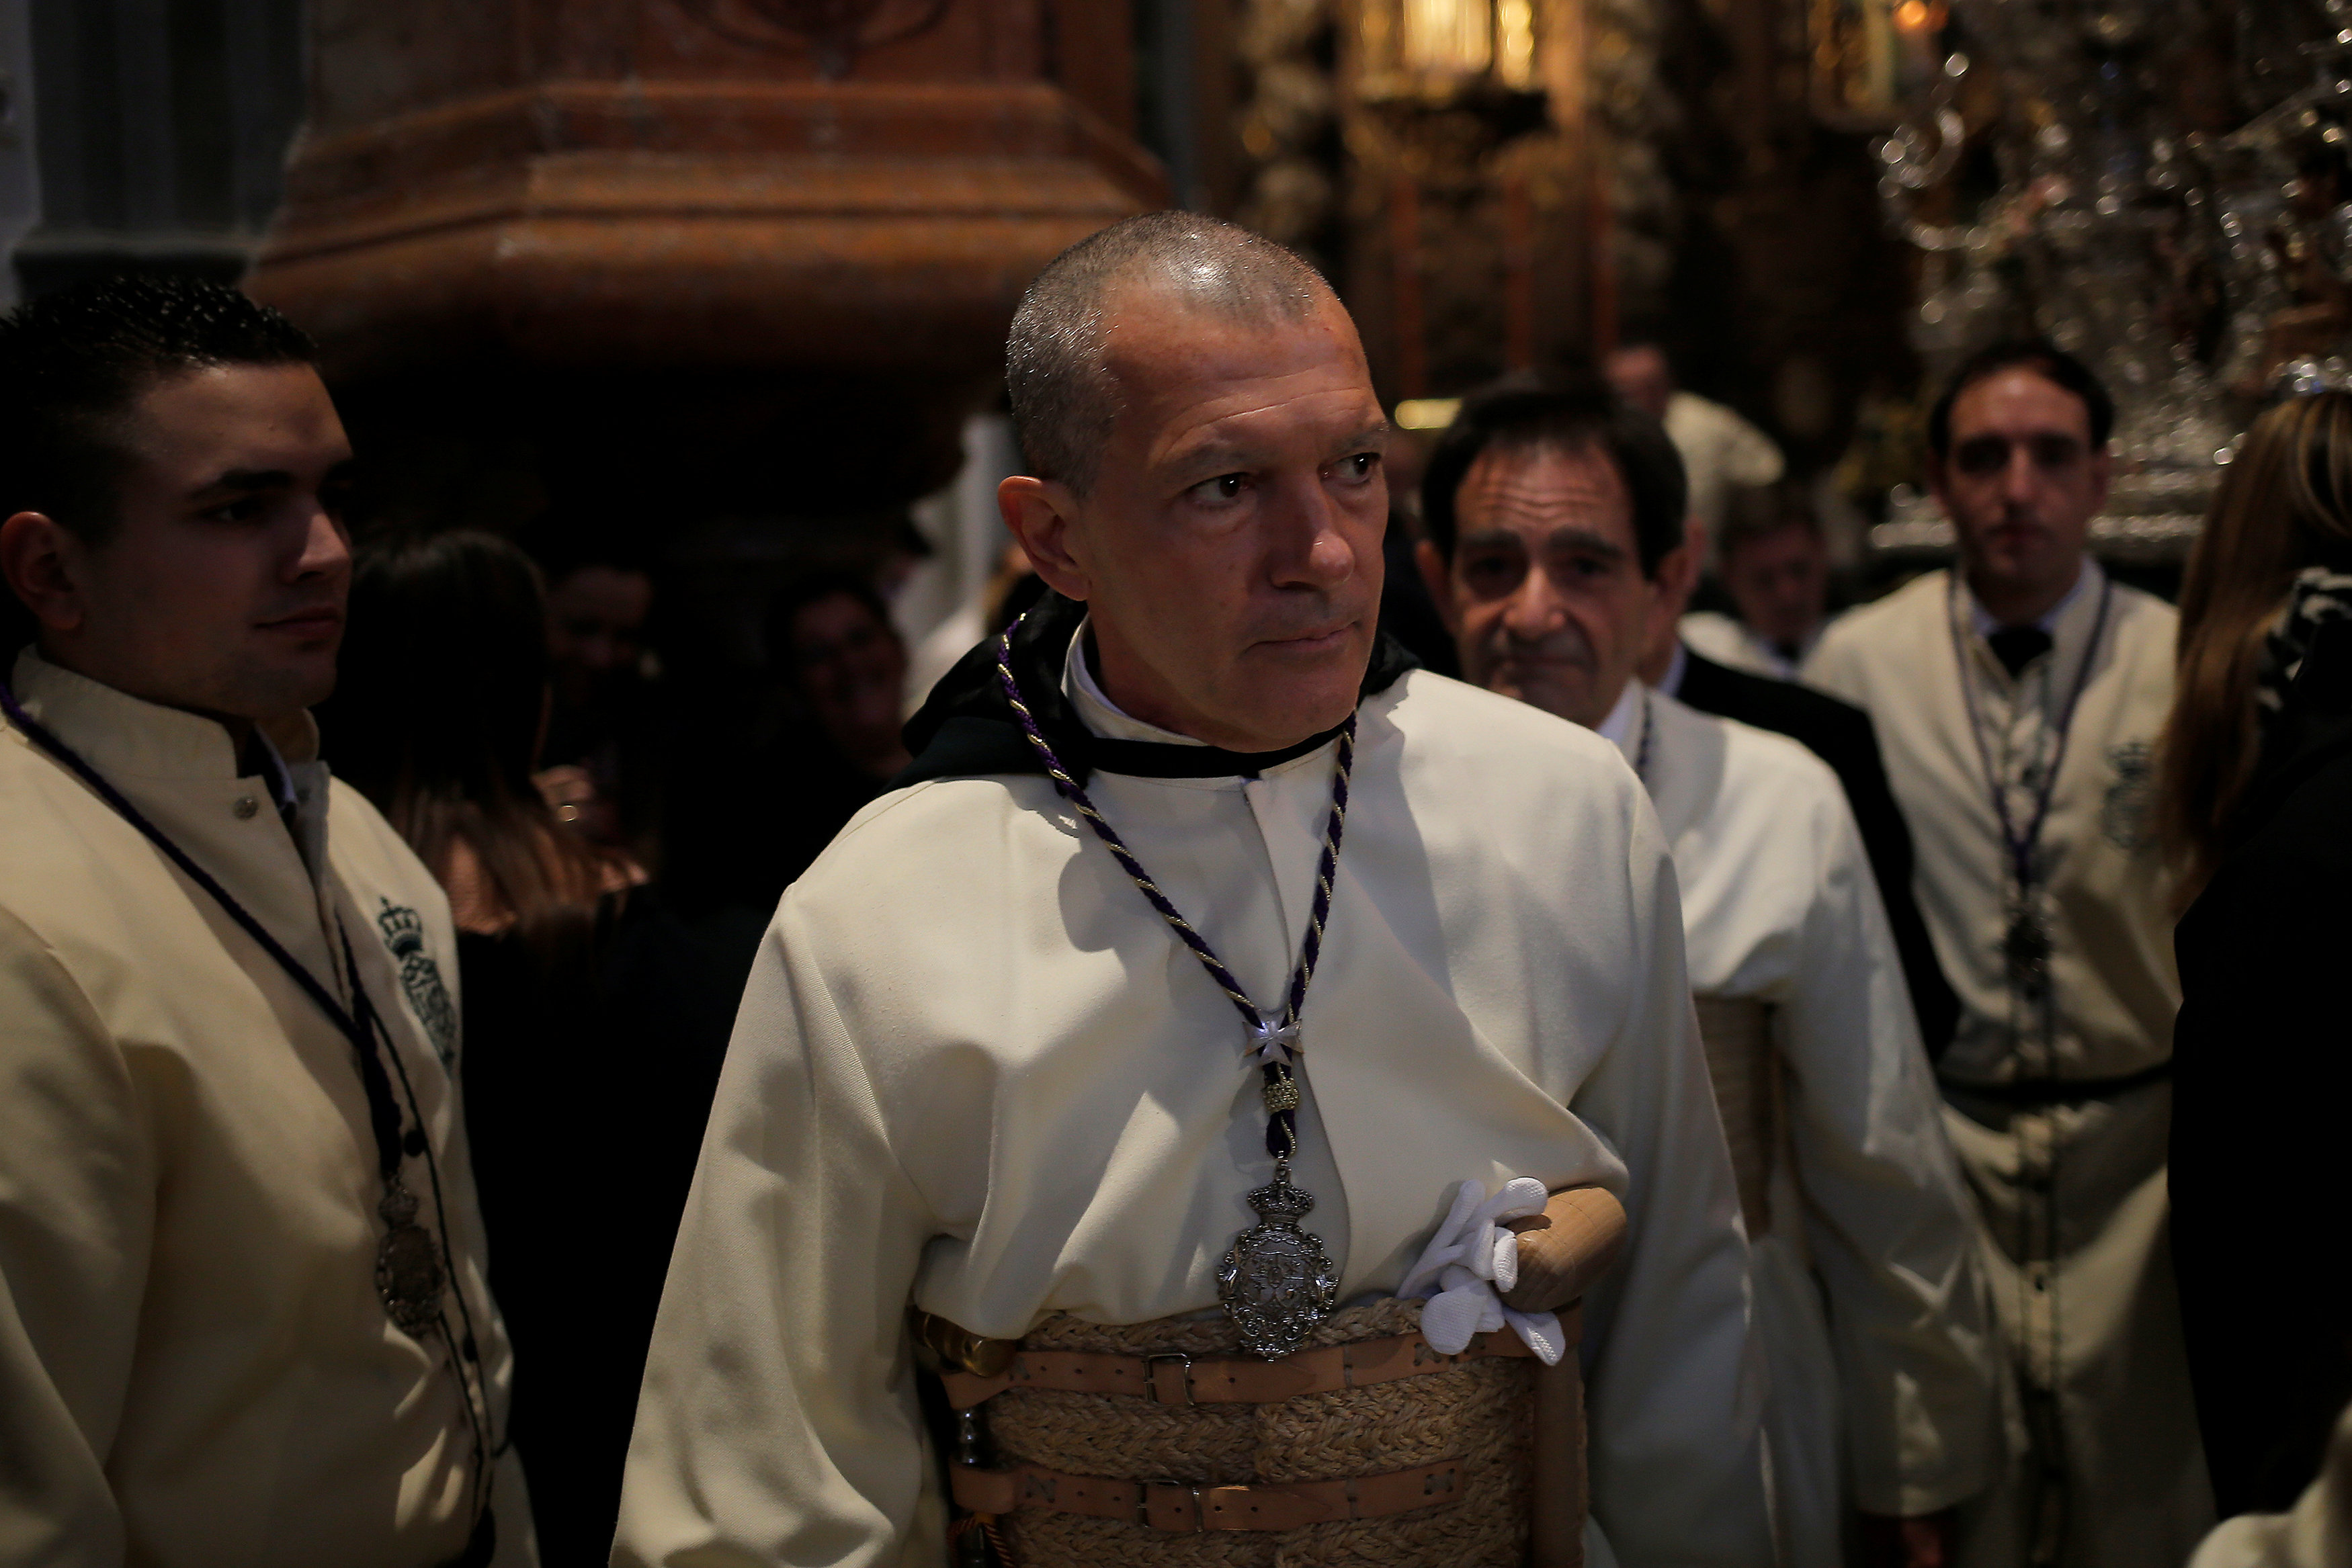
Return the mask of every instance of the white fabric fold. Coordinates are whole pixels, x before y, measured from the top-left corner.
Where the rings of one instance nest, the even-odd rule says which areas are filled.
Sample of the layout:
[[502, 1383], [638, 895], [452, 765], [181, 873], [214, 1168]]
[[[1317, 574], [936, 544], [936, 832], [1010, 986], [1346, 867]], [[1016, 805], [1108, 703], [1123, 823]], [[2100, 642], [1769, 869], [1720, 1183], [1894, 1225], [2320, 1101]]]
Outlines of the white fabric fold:
[[1401, 1298], [1425, 1300], [1421, 1330], [1431, 1347], [1447, 1355], [1462, 1354], [1475, 1334], [1510, 1327], [1546, 1365], [1557, 1364], [1565, 1350], [1565, 1336], [1555, 1312], [1523, 1312], [1504, 1304], [1501, 1295], [1516, 1287], [1518, 1269], [1518, 1235], [1504, 1227], [1507, 1221], [1541, 1215], [1549, 1197], [1543, 1183], [1528, 1176], [1506, 1180], [1491, 1197], [1481, 1182], [1467, 1179], [1458, 1185], [1447, 1215], [1399, 1289]]

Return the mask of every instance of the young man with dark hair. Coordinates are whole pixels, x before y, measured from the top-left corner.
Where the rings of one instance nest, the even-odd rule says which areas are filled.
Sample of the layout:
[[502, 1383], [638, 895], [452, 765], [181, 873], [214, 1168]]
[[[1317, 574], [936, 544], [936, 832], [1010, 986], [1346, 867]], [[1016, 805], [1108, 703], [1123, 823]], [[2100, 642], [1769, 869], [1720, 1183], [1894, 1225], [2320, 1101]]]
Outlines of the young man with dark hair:
[[0, 695], [0, 1555], [42, 1563], [258, 1565], [526, 1563], [533, 1560], [528, 1500], [503, 1429], [510, 1357], [484, 1277], [480, 1227], [458, 1105], [455, 944], [447, 905], [435, 881], [363, 799], [327, 777], [307, 709], [332, 688], [351, 563], [340, 512], [352, 453], [302, 334], [277, 314], [211, 285], [113, 279], [25, 306], [0, 327], [0, 572], [38, 628]]
[[1964, 1521], [1962, 1563], [2053, 1563], [2080, 1568], [2183, 1561], [2210, 1520], [2211, 1500], [2194, 1418], [2168, 1248], [2167, 1171], [2172, 1023], [2179, 1000], [2168, 876], [2147, 821], [2151, 753], [2171, 702], [2176, 616], [2167, 604], [2107, 579], [2085, 546], [2107, 490], [2112, 404], [2087, 368], [2045, 341], [1989, 348], [1960, 368], [1930, 417], [1930, 483], [1957, 530], [1959, 560], [1839, 620], [1805, 665], [1805, 678], [1868, 710], [1916, 843], [1918, 901], [1963, 1011], [1939, 1067], [1949, 1131], [1975, 1191], [2027, 1441], [2000, 1484]]
[[1426, 470], [1423, 571], [1454, 632], [1468, 678], [1591, 728], [1617, 745], [1654, 802], [1678, 873], [1692, 988], [1753, 1245], [1755, 1310], [1769, 1379], [1765, 1406], [1783, 1564], [1838, 1568], [1853, 1512], [1865, 1514], [1882, 1562], [1939, 1568], [1952, 1506], [1990, 1484], [1999, 1439], [1990, 1326], [1961, 1178], [1937, 1122], [1937, 1101], [1888, 926], [1844, 795], [1828, 767], [1790, 739], [1696, 712], [1644, 685], [1635, 674], [1679, 607], [1686, 564], [1680, 460], [1654, 421], [1595, 384], [1519, 382], [1466, 400]]

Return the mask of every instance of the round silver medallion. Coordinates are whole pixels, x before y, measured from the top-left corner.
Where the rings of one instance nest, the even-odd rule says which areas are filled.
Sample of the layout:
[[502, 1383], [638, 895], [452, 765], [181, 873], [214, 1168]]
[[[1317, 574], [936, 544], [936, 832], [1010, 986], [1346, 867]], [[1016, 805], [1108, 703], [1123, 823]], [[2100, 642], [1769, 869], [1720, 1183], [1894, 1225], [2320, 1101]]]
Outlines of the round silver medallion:
[[394, 1323], [413, 1336], [419, 1336], [438, 1323], [445, 1277], [439, 1252], [429, 1232], [414, 1222], [418, 1202], [395, 1179], [389, 1184], [378, 1209], [388, 1228], [380, 1244], [374, 1279], [381, 1301]]
[[1339, 1284], [1319, 1239], [1297, 1223], [1315, 1206], [1313, 1197], [1286, 1181], [1286, 1162], [1281, 1163], [1275, 1182], [1246, 1194], [1246, 1200], [1261, 1218], [1259, 1223], [1239, 1236], [1226, 1252], [1219, 1274], [1220, 1297], [1247, 1352], [1272, 1361], [1294, 1353], [1334, 1307]]

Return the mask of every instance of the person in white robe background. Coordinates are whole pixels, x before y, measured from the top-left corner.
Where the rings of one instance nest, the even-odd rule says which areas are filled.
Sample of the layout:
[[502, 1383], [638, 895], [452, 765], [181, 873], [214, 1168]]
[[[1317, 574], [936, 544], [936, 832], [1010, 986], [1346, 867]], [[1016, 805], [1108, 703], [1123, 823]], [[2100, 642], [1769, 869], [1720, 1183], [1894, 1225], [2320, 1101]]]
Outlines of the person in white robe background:
[[1704, 656], [1727, 667], [1781, 680], [1791, 680], [1829, 624], [1830, 557], [1821, 523], [1809, 506], [1780, 486], [1744, 493], [1732, 503], [1721, 529], [1710, 541], [1717, 556], [1717, 576], [1734, 603], [1736, 616], [1706, 610], [1680, 616], [1680, 639]]
[[1736, 494], [1779, 482], [1786, 470], [1785, 457], [1772, 439], [1735, 410], [1679, 387], [1672, 362], [1662, 346], [1654, 341], [1625, 342], [1609, 356], [1605, 369], [1609, 381], [1622, 398], [1660, 422], [1685, 465], [1686, 510], [1703, 532], [1702, 550], [1711, 549]]
[[[217, 285], [116, 278], [30, 303], [0, 329], [0, 571], [37, 624], [37, 644], [15, 659], [0, 740], [0, 1562], [73, 1568], [479, 1568], [536, 1562], [530, 1501], [505, 1428], [512, 1356], [491, 1296], [461, 1105], [456, 932], [434, 877], [362, 795], [328, 777], [308, 709], [332, 687], [352, 563], [339, 512], [352, 453], [306, 340], [286, 319]], [[216, 896], [102, 792], [110, 789], [226, 895]]]
[[[1622, 1260], [1584, 1306], [1591, 1492], [1589, 1563], [1760, 1567], [1771, 1560], [1737, 1198], [1690, 1009], [1672, 868], [1653, 812], [1620, 757], [1596, 737], [1523, 706], [1404, 666], [1376, 643], [1387, 427], [1345, 308], [1296, 256], [1218, 221], [1170, 213], [1116, 225], [1055, 262], [1026, 296], [1008, 352], [1027, 474], [1002, 486], [1005, 517], [1053, 594], [1013, 633], [1010, 671], [1029, 710], [1110, 822], [1259, 1004], [1278, 995], [1306, 932], [1339, 730], [1354, 716], [1356, 758], [1324, 943], [1304, 1009], [1294, 1181], [1317, 1199], [1305, 1223], [1334, 1260], [1340, 1301], [1394, 1295], [1463, 1180], [1602, 1184], [1623, 1197], [1632, 1227]], [[942, 1506], [920, 1432], [902, 1312], [909, 1301], [977, 1335], [1015, 1339], [1053, 1312], [1112, 1325], [1214, 1312], [1218, 1263], [1275, 1166], [1234, 1007], [1038, 768], [985, 644], [945, 680], [912, 728], [915, 781], [869, 806], [783, 898], [747, 989], [657, 1323], [625, 1488], [616, 1564], [940, 1563]]]
[[2170, 879], [2151, 821], [2154, 747], [2171, 706], [2178, 616], [2168, 604], [2109, 578], [2085, 549], [2107, 490], [2112, 402], [2087, 368], [2048, 343], [1993, 344], [1958, 369], [1928, 418], [1931, 485], [1956, 528], [1960, 559], [1842, 618], [1805, 665], [1805, 679], [1868, 710], [1916, 847], [1919, 903], [1963, 1010], [1952, 1044], [1938, 1063], [1948, 1128], [1985, 1221], [1981, 1249], [2004, 1330], [2025, 1437], [2008, 1473], [1962, 1520], [1961, 1563], [2103, 1568], [2184, 1560], [2213, 1520], [2212, 1492], [2200, 1442], [2170, 1252], [2168, 1181], [2172, 1028], [2179, 1002]]
[[1670, 636], [1691, 547], [1678, 519], [1679, 465], [1653, 423], [1596, 385], [1511, 382], [1467, 400], [1433, 454], [1424, 481], [1423, 572], [1456, 636], [1467, 677], [1599, 732], [1620, 746], [1655, 800], [1680, 880], [1690, 968], [1753, 1243], [1757, 1310], [1770, 1374], [1766, 1416], [1784, 1563], [1829, 1568], [1844, 1562], [1849, 1511], [1864, 1513], [1874, 1560], [1940, 1565], [1953, 1505], [1990, 1485], [2000, 1452], [1996, 1356], [1968, 1199], [1948, 1145], [1892, 938], [1843, 790], [1828, 766], [1786, 737], [1700, 713], [1646, 687], [1634, 674], [1654, 642]]

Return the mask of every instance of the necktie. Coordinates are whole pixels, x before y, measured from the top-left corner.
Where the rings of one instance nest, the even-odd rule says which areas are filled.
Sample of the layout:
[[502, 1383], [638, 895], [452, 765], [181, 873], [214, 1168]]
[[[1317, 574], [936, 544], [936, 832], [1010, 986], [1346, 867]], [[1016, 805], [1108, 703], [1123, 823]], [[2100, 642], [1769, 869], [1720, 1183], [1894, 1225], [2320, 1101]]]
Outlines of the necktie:
[[2001, 628], [1987, 637], [1988, 645], [2013, 679], [2026, 665], [2051, 649], [2053, 640], [2048, 632], [2035, 624]]

